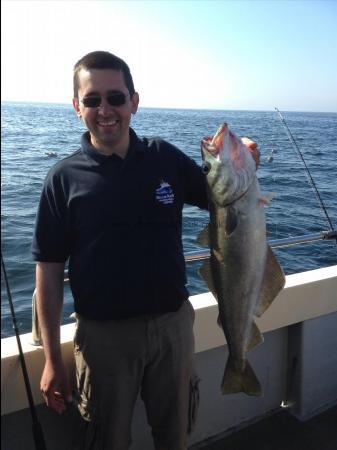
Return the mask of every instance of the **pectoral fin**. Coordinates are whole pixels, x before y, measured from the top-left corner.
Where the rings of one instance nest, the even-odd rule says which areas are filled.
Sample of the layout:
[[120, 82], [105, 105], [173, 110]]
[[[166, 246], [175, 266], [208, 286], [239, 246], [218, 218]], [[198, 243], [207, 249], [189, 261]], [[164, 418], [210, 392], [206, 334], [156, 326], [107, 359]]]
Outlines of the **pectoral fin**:
[[270, 206], [271, 201], [273, 198], [275, 194], [272, 192], [269, 192], [265, 193], [261, 193], [261, 195], [258, 200], [259, 200], [259, 202], [265, 206]]
[[270, 247], [268, 245], [267, 252], [267, 257], [264, 275], [262, 282], [260, 296], [260, 300], [255, 312], [256, 315], [260, 317], [270, 305], [276, 297], [278, 293], [282, 290], [285, 284], [285, 277], [282, 269], [277, 260]]
[[234, 232], [238, 224], [238, 220], [237, 213], [235, 208], [231, 206], [229, 206], [228, 208], [227, 206], [227, 211], [225, 225], [226, 235], [229, 236]]

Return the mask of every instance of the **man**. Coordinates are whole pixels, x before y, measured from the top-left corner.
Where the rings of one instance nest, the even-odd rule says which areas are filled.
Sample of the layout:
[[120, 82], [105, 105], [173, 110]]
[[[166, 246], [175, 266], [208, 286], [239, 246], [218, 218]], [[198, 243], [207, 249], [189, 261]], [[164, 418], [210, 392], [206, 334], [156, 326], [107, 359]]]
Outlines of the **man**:
[[[33, 244], [33, 255], [37, 262], [36, 273], [37, 304], [46, 360], [41, 380], [41, 388], [47, 405], [59, 413], [63, 412], [71, 395], [69, 380], [61, 357], [60, 340], [60, 324], [63, 299], [63, 274], [65, 262], [69, 259], [69, 276], [77, 319], [75, 342], [79, 410], [85, 420], [84, 447], [103, 450], [129, 448], [131, 441], [130, 430], [134, 405], [139, 391], [144, 400], [156, 450], [183, 450], [187, 448], [187, 435], [194, 423], [198, 394], [198, 380], [194, 370], [193, 309], [188, 300], [181, 236], [182, 207], [185, 202], [207, 209], [206, 192], [202, 170], [189, 158], [170, 144], [159, 139], [154, 140], [140, 139], [129, 126], [131, 115], [136, 113], [139, 101], [129, 68], [123, 60], [107, 52], [91, 52], [76, 63], [74, 70], [74, 92], [73, 105], [78, 117], [82, 119], [88, 130], [82, 137], [80, 150], [56, 164], [48, 173], [41, 196]], [[252, 150], [257, 147], [251, 142]]]

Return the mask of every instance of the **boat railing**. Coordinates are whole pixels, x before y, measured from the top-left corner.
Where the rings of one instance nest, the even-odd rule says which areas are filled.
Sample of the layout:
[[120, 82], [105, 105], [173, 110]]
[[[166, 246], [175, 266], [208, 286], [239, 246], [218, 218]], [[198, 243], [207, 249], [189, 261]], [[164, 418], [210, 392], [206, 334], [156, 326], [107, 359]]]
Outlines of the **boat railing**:
[[[280, 239], [272, 240], [267, 241], [271, 248], [279, 248], [314, 242], [316, 241], [331, 240], [335, 239], [337, 244], [337, 230], [331, 230], [329, 231], [322, 231], [318, 233]], [[36, 303], [36, 290], [35, 288], [32, 299], [32, 344], [37, 346], [42, 345], [41, 331], [39, 325]], [[186, 262], [200, 261], [210, 258], [210, 250], [198, 250], [194, 251], [184, 252]], [[64, 273], [64, 282], [69, 280], [68, 272], [67, 269]]]

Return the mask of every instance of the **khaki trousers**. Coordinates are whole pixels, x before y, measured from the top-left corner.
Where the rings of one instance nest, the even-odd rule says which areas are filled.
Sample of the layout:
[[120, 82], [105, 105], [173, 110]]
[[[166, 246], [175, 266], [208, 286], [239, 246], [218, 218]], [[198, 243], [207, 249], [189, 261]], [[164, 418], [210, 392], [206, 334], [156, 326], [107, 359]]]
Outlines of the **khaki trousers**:
[[146, 315], [141, 317], [123, 320], [91, 321], [77, 315], [77, 327], [74, 340], [74, 348], [77, 374], [79, 411], [85, 420], [80, 447], [84, 450], [127, 450], [131, 444], [131, 424], [134, 407], [139, 392], [145, 404], [148, 422], [151, 427], [155, 448], [159, 450], [187, 450], [187, 435], [192, 429], [195, 420], [199, 397], [198, 386], [198, 379], [195, 372], [193, 324], [194, 320], [194, 311], [190, 302], [186, 300], [178, 311], [159, 315]]

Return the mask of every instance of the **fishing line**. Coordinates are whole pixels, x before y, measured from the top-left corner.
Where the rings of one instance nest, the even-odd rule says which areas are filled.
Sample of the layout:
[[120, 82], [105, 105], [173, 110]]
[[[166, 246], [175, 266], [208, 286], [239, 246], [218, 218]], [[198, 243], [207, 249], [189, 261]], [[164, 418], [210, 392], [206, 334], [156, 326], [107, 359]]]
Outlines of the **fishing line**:
[[47, 450], [42, 429], [37, 417], [36, 411], [33, 398], [28, 374], [24, 356], [23, 354], [19, 332], [10, 288], [5, 267], [5, 265], [1, 251], [1, 265], [3, 272], [7, 295], [12, 318], [13, 326], [15, 333], [19, 352], [19, 356], [26, 390], [30, 411], [32, 419], [32, 428], [35, 445], [36, 450]]
[[275, 109], [279, 115], [280, 119], [286, 130], [289, 138], [293, 145], [297, 151], [305, 167], [307, 175], [308, 175], [310, 183], [314, 190], [316, 194], [318, 201], [332, 231], [334, 231], [334, 228], [331, 221], [325, 206], [314, 180], [311, 175], [310, 171], [306, 163], [302, 153], [295, 140], [286, 122], [278, 108], [275, 107]]

